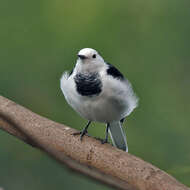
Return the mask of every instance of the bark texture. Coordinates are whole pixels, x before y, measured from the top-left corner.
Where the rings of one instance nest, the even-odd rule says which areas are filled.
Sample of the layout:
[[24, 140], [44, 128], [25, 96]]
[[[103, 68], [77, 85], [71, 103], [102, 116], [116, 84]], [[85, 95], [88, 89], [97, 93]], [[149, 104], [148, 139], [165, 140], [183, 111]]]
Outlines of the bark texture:
[[1, 96], [0, 97], [0, 128], [28, 144], [40, 149], [61, 163], [66, 165], [71, 169], [94, 179], [117, 189], [134, 190], [190, 190], [190, 189], [179, 182], [171, 176], [158, 168], [130, 154], [120, 150], [108, 144], [101, 145], [101, 142], [91, 137], [85, 136], [81, 143], [79, 136], [71, 135], [78, 131], [62, 124], [57, 123], [41, 116]]

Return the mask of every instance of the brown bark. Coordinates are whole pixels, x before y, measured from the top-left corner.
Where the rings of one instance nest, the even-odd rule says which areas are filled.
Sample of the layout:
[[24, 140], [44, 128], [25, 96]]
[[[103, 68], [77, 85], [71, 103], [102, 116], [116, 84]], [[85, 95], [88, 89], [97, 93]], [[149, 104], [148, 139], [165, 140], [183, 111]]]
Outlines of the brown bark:
[[101, 142], [91, 137], [85, 136], [81, 143], [79, 136], [74, 136], [72, 135], [76, 130], [38, 115], [19, 105], [1, 96], [0, 97], [0, 128], [14, 136], [31, 145], [38, 148], [47, 153], [52, 157], [73, 170], [90, 177], [98, 181], [118, 189], [135, 190], [190, 190], [189, 188], [180, 183], [170, 175], [150, 164], [130, 154], [115, 148], [108, 144], [101, 145]]

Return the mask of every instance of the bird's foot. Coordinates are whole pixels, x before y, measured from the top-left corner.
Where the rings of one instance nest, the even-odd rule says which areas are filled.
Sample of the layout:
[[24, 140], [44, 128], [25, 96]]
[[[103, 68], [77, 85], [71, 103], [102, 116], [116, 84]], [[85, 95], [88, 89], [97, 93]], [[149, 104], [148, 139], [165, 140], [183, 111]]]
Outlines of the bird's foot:
[[73, 133], [73, 135], [80, 135], [80, 140], [82, 141], [83, 136], [85, 135], [89, 136], [88, 133], [88, 131], [84, 129], [85, 130], [83, 130], [80, 132]]
[[108, 143], [108, 140], [106, 139], [102, 139], [98, 137], [95, 137], [95, 139], [99, 141], [103, 144]]
[[108, 143], [108, 139], [102, 139], [101, 142], [103, 144]]

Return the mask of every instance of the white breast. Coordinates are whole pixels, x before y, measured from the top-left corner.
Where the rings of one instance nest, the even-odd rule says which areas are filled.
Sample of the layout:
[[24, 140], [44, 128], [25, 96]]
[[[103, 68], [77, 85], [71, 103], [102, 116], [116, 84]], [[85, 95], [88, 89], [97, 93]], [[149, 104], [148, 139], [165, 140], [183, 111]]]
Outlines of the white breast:
[[115, 79], [111, 76], [106, 75], [105, 71], [101, 71], [100, 75], [102, 82], [102, 92], [97, 96], [88, 97], [79, 95], [76, 90], [75, 83], [72, 75], [70, 76], [66, 73], [64, 73], [61, 79], [61, 88], [64, 95], [67, 101], [73, 108], [76, 111], [83, 117], [88, 120], [101, 122], [108, 123], [112, 121], [117, 121], [125, 117], [130, 114], [137, 105], [138, 100], [132, 90], [130, 83], [128, 81], [124, 82]]

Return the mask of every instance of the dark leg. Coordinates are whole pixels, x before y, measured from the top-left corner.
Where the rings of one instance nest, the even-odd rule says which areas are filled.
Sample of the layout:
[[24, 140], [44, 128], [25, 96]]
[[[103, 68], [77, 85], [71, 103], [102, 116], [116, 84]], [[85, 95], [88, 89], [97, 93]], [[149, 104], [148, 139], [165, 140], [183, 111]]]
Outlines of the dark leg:
[[82, 141], [83, 136], [87, 133], [89, 132], [87, 130], [88, 128], [91, 123], [91, 121], [88, 121], [88, 122], [84, 129], [80, 132], [75, 133], [72, 135], [79, 135], [80, 133], [80, 140]]
[[106, 131], [106, 135], [104, 140], [102, 140], [102, 144], [109, 142], [108, 141], [108, 133], [109, 127], [109, 123], [107, 123]]

